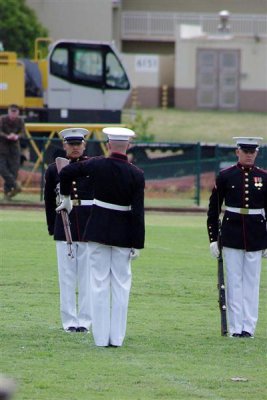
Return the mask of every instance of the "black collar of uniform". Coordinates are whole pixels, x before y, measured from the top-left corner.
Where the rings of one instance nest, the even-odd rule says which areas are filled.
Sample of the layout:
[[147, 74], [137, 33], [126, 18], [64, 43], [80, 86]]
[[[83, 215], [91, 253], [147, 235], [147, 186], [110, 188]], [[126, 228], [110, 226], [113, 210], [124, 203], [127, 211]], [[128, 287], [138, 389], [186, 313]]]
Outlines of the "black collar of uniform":
[[237, 163], [237, 167], [241, 169], [242, 170], [247, 172], [252, 170], [253, 168], [254, 170], [254, 165], [248, 167], [246, 166], [241, 165], [243, 164]]
[[113, 158], [118, 159], [125, 161], [128, 161], [128, 158], [126, 154], [117, 152], [112, 152], [109, 158]]
[[90, 158], [87, 156], [83, 156], [83, 155], [77, 158], [71, 158], [67, 157], [68, 160], [69, 158], [70, 163], [82, 161], [88, 160]]

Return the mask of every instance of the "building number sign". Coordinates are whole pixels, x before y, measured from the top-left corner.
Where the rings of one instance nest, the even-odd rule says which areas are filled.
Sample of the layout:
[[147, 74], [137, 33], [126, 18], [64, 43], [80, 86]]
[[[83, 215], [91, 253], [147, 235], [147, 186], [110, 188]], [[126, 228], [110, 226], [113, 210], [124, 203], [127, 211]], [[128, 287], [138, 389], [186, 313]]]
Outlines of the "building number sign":
[[138, 72], [158, 72], [159, 64], [159, 57], [156, 55], [136, 55], [135, 58], [135, 71]]

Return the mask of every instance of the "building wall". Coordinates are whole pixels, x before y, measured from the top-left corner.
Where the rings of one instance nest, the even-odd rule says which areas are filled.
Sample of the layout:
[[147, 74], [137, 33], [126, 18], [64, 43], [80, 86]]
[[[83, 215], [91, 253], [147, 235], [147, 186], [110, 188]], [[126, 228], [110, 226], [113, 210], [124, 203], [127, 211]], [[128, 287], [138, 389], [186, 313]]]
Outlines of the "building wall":
[[168, 104], [173, 106], [173, 98], [174, 66], [174, 56], [157, 55], [157, 54], [152, 55], [150, 54], [146, 55], [142, 54], [123, 54], [123, 61], [129, 76], [133, 88], [132, 95], [129, 99], [127, 105], [130, 106], [134, 105], [149, 108], [160, 107], [162, 102], [162, 89], [164, 85], [168, 87]]
[[[179, 12], [210, 13], [218, 13], [222, 8], [227, 9], [232, 13], [247, 14], [267, 14], [267, 0], [225, 0], [222, 7], [221, 0], [156, 0], [122, 0], [118, 1], [106, 0], [26, 0], [26, 2], [36, 13], [42, 24], [48, 28], [51, 37], [55, 40], [62, 38], [67, 38], [99, 40], [115, 40], [118, 48], [122, 46], [123, 51], [128, 52], [136, 52], [135, 50], [139, 45], [143, 46], [144, 50], [151, 53], [155, 53], [153, 46], [158, 46], [158, 43], [136, 42], [125, 42], [121, 44], [120, 37], [120, 20], [122, 11]], [[162, 44], [159, 53], [163, 54], [173, 54], [173, 44], [167, 42]]]
[[158, 12], [162, 11], [185, 12], [195, 12], [216, 13], [223, 9], [225, 9], [233, 13], [246, 14], [267, 14], [267, 4], [266, 0], [223, 0], [225, 1], [217, 0], [158, 0], [121, 0], [121, 4], [123, 11], [151, 11]]
[[196, 84], [196, 53], [198, 48], [227, 49], [239, 49], [241, 53], [240, 90], [262, 90], [267, 91], [267, 56], [267, 40], [262, 40], [261, 42], [257, 42], [253, 39], [243, 38], [237, 38], [233, 37], [233, 39], [224, 41], [214, 39], [212, 40], [206, 38], [200, 39], [182, 40], [178, 41], [176, 49], [175, 83], [175, 87], [184, 88], [195, 88]]
[[107, 41], [112, 40], [112, 2], [109, 0], [58, 0], [26, 0], [27, 5], [35, 11], [39, 19], [44, 26], [48, 28], [49, 33], [53, 40], [56, 40], [64, 38], [69, 39], [94, 40]]
[[[231, 13], [246, 14], [267, 14], [267, 0], [223, 0], [194, 0], [79, 0], [26, 0], [27, 4], [34, 10], [42, 24], [48, 28], [51, 37], [55, 40], [62, 38], [71, 39], [82, 39], [110, 41], [114, 39], [119, 49], [133, 58], [139, 54], [149, 55], [158, 54], [160, 58], [170, 56], [163, 69], [160, 62], [160, 71], [156, 79], [138, 74], [132, 69], [131, 62], [126, 64], [129, 68], [133, 86], [138, 87], [140, 105], [144, 107], [157, 107], [161, 100], [161, 87], [165, 82], [164, 75], [168, 77], [168, 85], [170, 92], [174, 96], [173, 91], [175, 85], [175, 106], [185, 108], [195, 108], [196, 87], [195, 80], [195, 58], [194, 54], [195, 48], [192, 40], [189, 46], [183, 48], [182, 52], [175, 50], [175, 44], [167, 41], [155, 42], [147, 40], [125, 40], [121, 42], [120, 32], [121, 26], [121, 12], [126, 11], [171, 12], [217, 13], [222, 9], [228, 9]], [[241, 87], [242, 93], [240, 105], [240, 109], [262, 111], [266, 103], [266, 83], [262, 83], [266, 77], [266, 49], [262, 46], [262, 42], [257, 43], [250, 38], [251, 43], [246, 50], [242, 50], [241, 65]], [[173, 104], [171, 99], [168, 104]], [[178, 99], [182, 99], [182, 104]]]
[[202, 38], [190, 39], [182, 39], [178, 36], [176, 44], [175, 67], [175, 107], [185, 109], [196, 109], [196, 93], [197, 89], [196, 84], [196, 65], [197, 49], [235, 49], [240, 50], [240, 105], [239, 109], [242, 111], [256, 111], [267, 112], [267, 56], [267, 41], [265, 38], [258, 41], [253, 38], [243, 38], [234, 37], [229, 40], [224, 40], [203, 36]]
[[169, 54], [174, 55], [174, 43], [166, 42], [154, 42], [140, 41], [132, 40], [130, 41], [123, 41], [122, 46], [122, 51], [125, 53], [129, 53], [133, 54], [137, 53], [152, 54], [162, 54], [160, 55]]
[[122, 48], [121, 37], [121, 14], [120, 7], [118, 6], [114, 6], [112, 12], [112, 41], [113, 39], [115, 43], [118, 50], [121, 51], [122, 51], [121, 46]]

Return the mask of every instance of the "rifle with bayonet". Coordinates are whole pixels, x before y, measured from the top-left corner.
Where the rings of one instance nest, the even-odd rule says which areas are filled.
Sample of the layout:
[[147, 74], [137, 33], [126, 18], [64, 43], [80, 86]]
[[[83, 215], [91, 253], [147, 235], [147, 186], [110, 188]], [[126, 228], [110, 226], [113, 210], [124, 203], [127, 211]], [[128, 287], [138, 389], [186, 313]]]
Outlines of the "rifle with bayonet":
[[[68, 213], [66, 210], [61, 210], [60, 212], [63, 224], [66, 240], [68, 248], [68, 255], [72, 258], [74, 258], [72, 247], [72, 242], [73, 244], [72, 237], [70, 227], [70, 223]], [[59, 157], [57, 157], [55, 161], [56, 161], [57, 172], [59, 173], [60, 172], [62, 168], [69, 164], [69, 160], [65, 158]], [[58, 192], [57, 195], [60, 196], [60, 194], [59, 185], [57, 188]]]
[[221, 222], [219, 218], [218, 225], [218, 247], [219, 251], [218, 262], [218, 286], [217, 284], [218, 289], [219, 297], [218, 301], [219, 305], [221, 320], [221, 335], [226, 337], [227, 333], [227, 325], [226, 304], [225, 288], [224, 275], [224, 269], [222, 252], [221, 233]]

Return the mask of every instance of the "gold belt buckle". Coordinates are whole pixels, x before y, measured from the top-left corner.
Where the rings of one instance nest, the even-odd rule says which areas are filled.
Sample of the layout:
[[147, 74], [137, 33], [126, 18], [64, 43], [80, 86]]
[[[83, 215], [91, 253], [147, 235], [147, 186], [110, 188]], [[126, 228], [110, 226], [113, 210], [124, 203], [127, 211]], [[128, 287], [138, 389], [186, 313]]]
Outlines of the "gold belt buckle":
[[73, 206], [79, 206], [80, 204], [80, 199], [73, 199], [72, 202]]
[[240, 209], [240, 214], [244, 215], [248, 215], [249, 213], [249, 209], [241, 208]]

